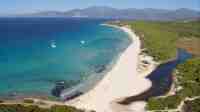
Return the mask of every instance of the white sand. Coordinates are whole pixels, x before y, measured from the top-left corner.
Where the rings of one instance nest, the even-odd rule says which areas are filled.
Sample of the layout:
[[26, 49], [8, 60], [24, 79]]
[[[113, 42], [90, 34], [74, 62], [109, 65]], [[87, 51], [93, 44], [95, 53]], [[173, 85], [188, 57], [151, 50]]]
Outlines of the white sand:
[[[120, 105], [116, 103], [117, 100], [122, 99], [126, 97], [135, 95], [139, 94], [143, 92], [151, 87], [151, 82], [138, 74], [137, 70], [139, 54], [141, 49], [140, 48], [140, 42], [139, 37], [135, 36], [137, 35], [129, 29], [125, 27], [118, 27], [129, 34], [131, 39], [133, 40], [133, 42], [125, 51], [120, 57], [117, 62], [114, 66], [112, 70], [106, 74], [104, 78], [96, 85], [96, 87], [83, 95], [71, 101], [65, 103], [65, 104], [77, 107], [78, 108], [85, 109], [94, 110], [97, 112], [131, 112], [132, 111], [126, 108], [129, 108], [127, 107], [121, 109], [127, 109], [126, 111], [125, 110], [117, 109], [120, 108]], [[137, 110], [141, 110], [141, 103], [137, 103], [139, 104], [130, 105], [132, 109], [133, 107], [137, 112]], [[123, 107], [122, 104], [121, 107]]]

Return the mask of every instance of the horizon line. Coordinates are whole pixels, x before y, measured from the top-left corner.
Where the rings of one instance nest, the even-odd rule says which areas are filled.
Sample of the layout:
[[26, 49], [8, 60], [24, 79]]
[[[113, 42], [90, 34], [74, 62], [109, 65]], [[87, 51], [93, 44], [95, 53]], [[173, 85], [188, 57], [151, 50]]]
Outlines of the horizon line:
[[18, 14], [16, 15], [21, 14], [19, 15], [24, 14], [38, 13], [41, 12], [52, 12], [50, 11], [54, 12], [52, 11], [58, 12], [62, 12], [60, 13], [64, 12], [62, 13], [74, 10], [81, 10], [94, 7], [104, 7], [116, 9], [120, 10], [131, 9], [142, 10], [147, 9], [162, 10], [174, 11], [182, 9], [186, 9], [195, 11], [200, 12], [200, 9], [186, 8], [185, 7], [179, 8], [170, 9], [168, 8], [154, 8], [150, 7], [144, 8], [136, 8], [132, 7], [122, 8], [118, 8], [110, 6], [88, 6], [90, 7], [82, 8], [74, 8], [63, 11], [61, 10], [52, 10], [54, 9], [50, 10], [51, 9], [47, 10], [49, 9], [45, 10], [39, 10], [35, 11], [37, 10], [28, 12], [20, 13], [15, 12], [17, 13], [0, 13], [0, 17], [2, 15], [11, 15]]

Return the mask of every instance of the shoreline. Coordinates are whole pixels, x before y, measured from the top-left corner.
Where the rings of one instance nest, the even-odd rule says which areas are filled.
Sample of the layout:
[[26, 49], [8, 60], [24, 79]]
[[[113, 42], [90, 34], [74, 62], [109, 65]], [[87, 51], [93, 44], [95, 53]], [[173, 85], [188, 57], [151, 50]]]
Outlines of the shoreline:
[[[152, 60], [147, 60], [151, 62], [146, 67], [146, 69], [142, 69], [141, 67], [145, 63], [141, 62], [147, 58], [144, 57], [150, 57], [142, 52], [140, 40], [133, 30], [126, 26], [121, 26], [106, 24], [100, 24], [102, 25], [115, 28], [121, 30], [129, 35], [129, 39], [132, 41], [131, 43], [125, 51], [121, 53], [115, 61], [111, 68], [111, 69], [104, 74], [103, 78], [99, 81], [88, 91], [79, 96], [76, 97], [71, 100], [64, 102], [55, 101], [42, 99], [34, 97], [26, 97], [23, 99], [32, 99], [37, 105], [37, 102], [42, 102], [46, 105], [42, 105], [44, 106], [63, 105], [67, 105], [75, 107], [80, 109], [87, 110], [94, 110], [97, 112], [126, 112], [126, 110], [133, 111], [145, 112], [145, 107], [146, 103], [144, 102], [133, 102], [132, 104], [128, 105], [122, 105], [117, 102], [119, 102], [130, 96], [138, 95], [139, 94], [144, 92], [149, 89], [152, 85], [151, 81], [145, 78], [147, 76], [155, 69], [156, 69], [156, 62]], [[11, 102], [8, 103], [12, 103], [12, 100]], [[14, 103], [15, 105], [15, 100]]]
[[144, 102], [140, 102], [136, 104], [134, 101], [134, 105], [130, 105], [130, 107], [119, 105], [117, 102], [125, 98], [130, 96], [137, 95], [147, 90], [151, 87], [151, 81], [147, 79], [143, 76], [149, 75], [147, 74], [151, 72], [156, 68], [154, 67], [150, 67], [144, 72], [138, 73], [138, 65], [140, 65], [141, 61], [139, 57], [141, 52], [141, 45], [139, 37], [129, 28], [125, 26], [121, 27], [115, 25], [103, 24], [101, 24], [107, 26], [117, 28], [123, 31], [129, 35], [129, 37], [132, 41], [132, 42], [126, 50], [122, 53], [114, 66], [94, 88], [80, 96], [70, 101], [66, 101], [65, 104], [68, 105], [73, 106], [77, 108], [88, 110], [94, 110], [97, 112], [118, 112], [123, 111], [120, 109], [128, 109], [126, 108], [142, 111], [140, 110], [144, 111], [144, 107], [145, 103]]

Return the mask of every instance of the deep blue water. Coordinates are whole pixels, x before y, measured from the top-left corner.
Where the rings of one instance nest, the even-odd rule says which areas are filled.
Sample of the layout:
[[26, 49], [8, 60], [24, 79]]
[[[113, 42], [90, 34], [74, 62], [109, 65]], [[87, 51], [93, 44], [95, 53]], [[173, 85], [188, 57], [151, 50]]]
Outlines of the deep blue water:
[[0, 96], [9, 95], [23, 95], [38, 94], [51, 95], [51, 90], [55, 87], [55, 83], [59, 81], [63, 81], [73, 84], [69, 86], [74, 86], [79, 83], [83, 82], [83, 77], [86, 78], [92, 75], [97, 75], [99, 70], [98, 66], [99, 67], [105, 66], [111, 63], [115, 57], [116, 57], [130, 44], [130, 40], [128, 39], [128, 35], [121, 31], [117, 29], [100, 25], [105, 20], [89, 19], [85, 19], [49, 18], [0, 18]]

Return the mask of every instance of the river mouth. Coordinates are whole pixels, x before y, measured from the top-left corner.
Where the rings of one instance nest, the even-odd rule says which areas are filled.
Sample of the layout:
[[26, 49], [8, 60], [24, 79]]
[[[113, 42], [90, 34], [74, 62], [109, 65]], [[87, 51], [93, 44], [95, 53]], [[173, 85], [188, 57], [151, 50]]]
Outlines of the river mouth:
[[173, 75], [172, 73], [178, 64], [180, 64], [184, 62], [192, 57], [192, 54], [183, 49], [178, 49], [177, 59], [176, 57], [176, 59], [160, 65], [149, 75], [146, 78], [150, 80], [152, 83], [152, 87], [148, 90], [138, 95], [126, 98], [126, 99], [118, 103], [123, 104], [125, 104], [126, 105], [136, 101], [147, 101], [149, 98], [159, 96], [165, 95], [170, 89], [172, 85], [173, 81]]

